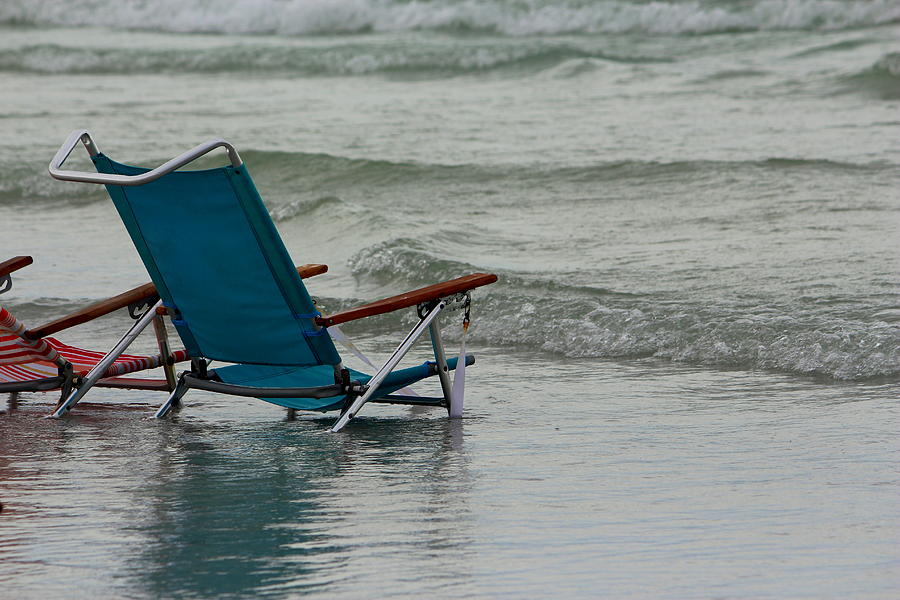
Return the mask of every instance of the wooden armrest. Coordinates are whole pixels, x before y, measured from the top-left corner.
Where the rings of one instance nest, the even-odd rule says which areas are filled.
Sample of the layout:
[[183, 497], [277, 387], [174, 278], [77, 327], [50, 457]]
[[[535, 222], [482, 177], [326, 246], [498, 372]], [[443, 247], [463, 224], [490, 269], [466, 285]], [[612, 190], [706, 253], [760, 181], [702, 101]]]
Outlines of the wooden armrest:
[[30, 256], [17, 256], [2, 262], [0, 262], [0, 278], [4, 277], [12, 273], [33, 263], [33, 258]]
[[59, 319], [52, 321], [41, 326], [24, 332], [24, 337], [31, 339], [37, 339], [86, 322], [128, 306], [136, 301], [155, 299], [156, 295], [156, 289], [153, 283], [146, 283], [110, 298], [90, 305]]
[[[90, 305], [66, 316], [25, 332], [24, 337], [31, 339], [37, 339], [86, 322], [128, 306], [133, 303], [143, 300], [155, 301], [158, 296], [154, 284], [150, 282], [134, 288], [116, 296]], [[321, 264], [305, 264], [296, 269], [302, 278], [307, 278], [327, 272], [327, 265]]]
[[296, 268], [300, 277], [304, 279], [326, 273], [328, 270], [328, 266], [324, 264], [305, 264]]
[[326, 316], [316, 318], [316, 324], [326, 327], [366, 317], [394, 311], [463, 292], [496, 282], [498, 278], [493, 274], [477, 273], [429, 286]]

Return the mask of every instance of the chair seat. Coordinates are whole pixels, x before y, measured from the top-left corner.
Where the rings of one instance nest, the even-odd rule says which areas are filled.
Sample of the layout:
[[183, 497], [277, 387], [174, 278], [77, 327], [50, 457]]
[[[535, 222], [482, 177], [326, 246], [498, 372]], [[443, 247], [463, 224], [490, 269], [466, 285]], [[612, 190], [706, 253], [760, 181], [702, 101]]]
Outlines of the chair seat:
[[[321, 365], [301, 367], [237, 364], [215, 369], [215, 373], [224, 383], [265, 388], [316, 387], [335, 384], [333, 367], [326, 365]], [[426, 361], [419, 365], [393, 371], [385, 378], [374, 397], [378, 398], [392, 393], [420, 380], [438, 373], [434, 361]], [[266, 401], [283, 407], [324, 412], [342, 408], [345, 396], [335, 396], [321, 399], [307, 398], [259, 398]], [[372, 376], [349, 368], [351, 380], [367, 383]], [[452, 358], [447, 361], [450, 370], [455, 370], [458, 358]], [[466, 365], [474, 364], [474, 356], [466, 355]]]
[[[5, 349], [10, 356], [20, 349], [24, 357], [16, 362], [9, 358], [6, 364], [0, 364], [0, 384], [9, 383], [18, 383], [56, 377], [58, 373], [58, 367], [53, 363], [28, 353], [32, 348], [15, 335], [0, 335], [0, 349]], [[47, 337], [42, 340], [65, 360], [72, 364], [75, 374], [84, 376], [104, 357], [105, 353], [83, 349], [78, 347], [67, 345], [55, 338]], [[107, 378], [139, 371], [152, 369], [161, 365], [163, 361], [159, 356], [149, 356], [121, 354], [103, 375]], [[166, 384], [164, 380], [152, 380], [130, 380], [135, 384], [128, 387], [158, 389], [158, 381]], [[183, 349], [173, 353], [173, 358], [177, 363], [185, 360], [189, 357]]]

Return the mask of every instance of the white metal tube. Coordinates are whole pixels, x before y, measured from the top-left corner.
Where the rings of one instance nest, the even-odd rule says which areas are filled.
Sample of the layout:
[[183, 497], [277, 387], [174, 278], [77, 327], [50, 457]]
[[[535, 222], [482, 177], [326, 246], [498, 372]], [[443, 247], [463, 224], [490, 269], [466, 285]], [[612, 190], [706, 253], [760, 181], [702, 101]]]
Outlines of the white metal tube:
[[149, 183], [191, 162], [217, 148], [224, 147], [227, 151], [232, 167], [240, 167], [243, 163], [236, 149], [228, 142], [222, 139], [209, 140], [189, 150], [148, 172], [131, 176], [124, 175], [62, 170], [62, 165], [79, 142], [83, 143], [92, 157], [100, 152], [86, 129], [73, 131], [59, 149], [50, 163], [48, 169], [51, 176], [60, 180], [113, 185], [134, 186]]
[[447, 362], [441, 333], [440, 328], [439, 319], [435, 319], [429, 326], [434, 354], [438, 370], [438, 376], [444, 397], [449, 411], [451, 401], [452, 385], [449, 376], [449, 368]]
[[104, 373], [150, 323], [156, 315], [156, 308], [162, 306], [162, 300], [158, 300], [156, 304], [145, 313], [129, 330], [111, 350], [88, 372], [81, 385], [56, 410], [51, 416], [55, 418], [62, 416], [80, 401], [83, 397], [103, 375]]
[[379, 371], [367, 382], [368, 390], [353, 402], [350, 407], [337, 421], [330, 431], [337, 432], [345, 426], [358, 412], [361, 408], [375, 393], [382, 382], [411, 348], [413, 344], [424, 332], [445, 306], [446, 302], [442, 300], [414, 327]]

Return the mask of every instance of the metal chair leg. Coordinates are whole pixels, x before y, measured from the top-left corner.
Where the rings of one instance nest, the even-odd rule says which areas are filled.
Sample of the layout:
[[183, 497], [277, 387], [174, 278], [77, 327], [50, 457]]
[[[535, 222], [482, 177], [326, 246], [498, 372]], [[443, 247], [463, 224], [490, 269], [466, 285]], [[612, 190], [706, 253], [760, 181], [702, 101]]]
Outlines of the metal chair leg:
[[440, 328], [439, 319], [436, 318], [429, 327], [434, 355], [438, 370], [438, 375], [446, 407], [449, 415], [451, 404], [452, 384], [450, 380], [448, 367]]
[[51, 417], [58, 418], [62, 416], [78, 403], [83, 397], [103, 375], [106, 371], [150, 323], [155, 315], [156, 308], [162, 306], [162, 301], [160, 300], [138, 320], [120, 340], [90, 371], [81, 382], [80, 386], [62, 402], [58, 405]]
[[414, 343], [437, 317], [446, 305], [446, 301], [442, 300], [425, 315], [421, 319], [378, 372], [374, 374], [367, 384], [368, 388], [365, 393], [353, 401], [348, 410], [343, 413], [330, 430], [332, 433], [340, 431], [350, 420], [354, 418], [363, 405], [372, 398], [385, 378], [397, 365], [410, 349]]
[[173, 406], [179, 406], [181, 398], [182, 398], [189, 388], [186, 383], [183, 375], [178, 379], [178, 383], [166, 401], [156, 412], [154, 416], [159, 419], [164, 417], [172, 410]]

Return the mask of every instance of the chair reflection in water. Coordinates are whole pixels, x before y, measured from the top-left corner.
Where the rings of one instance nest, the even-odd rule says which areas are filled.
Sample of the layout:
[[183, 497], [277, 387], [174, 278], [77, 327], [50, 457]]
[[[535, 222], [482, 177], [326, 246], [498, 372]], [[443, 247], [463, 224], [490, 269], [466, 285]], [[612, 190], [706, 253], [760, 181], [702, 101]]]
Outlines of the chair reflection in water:
[[[474, 362], [472, 355], [446, 359], [437, 318], [448, 305], [459, 302], [468, 306], [471, 290], [497, 281], [496, 275], [476, 273], [326, 316], [319, 313], [292, 261], [235, 147], [223, 140], [210, 140], [152, 170], [117, 163], [100, 152], [86, 129], [71, 133], [50, 164], [50, 174], [57, 179], [105, 185], [160, 297], [154, 311], [169, 316], [191, 359], [191, 369], [180, 374], [175, 388], [155, 416], [162, 417], [178, 404], [188, 389], [194, 388], [238, 396], [257, 397], [292, 410], [341, 411], [331, 431], [339, 431], [369, 402], [433, 406], [443, 406], [455, 417], [461, 412], [460, 395], [454, 394], [448, 372]], [[327, 329], [352, 320], [414, 306], [419, 319], [385, 363], [372, 375], [345, 367]], [[430, 333], [435, 359], [413, 367], [397, 368], [400, 361], [426, 330]], [[230, 164], [221, 168], [181, 171], [176, 170], [218, 147], [226, 149]], [[78, 143], [85, 145], [98, 173], [65, 170], [61, 167]], [[437, 375], [441, 383], [442, 396], [428, 397], [397, 393], [418, 380]], [[88, 390], [83, 386], [63, 402], [56, 414], [65, 414]], [[212, 369], [208, 364], [213, 360], [232, 364]]]

